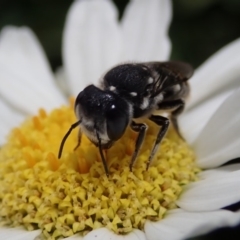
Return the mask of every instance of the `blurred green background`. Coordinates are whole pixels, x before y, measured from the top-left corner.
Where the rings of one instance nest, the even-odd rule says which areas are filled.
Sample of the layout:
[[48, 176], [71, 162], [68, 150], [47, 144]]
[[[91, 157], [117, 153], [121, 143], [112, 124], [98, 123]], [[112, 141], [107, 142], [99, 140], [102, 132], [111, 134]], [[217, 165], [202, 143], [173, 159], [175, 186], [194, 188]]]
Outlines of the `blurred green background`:
[[[199, 66], [202, 62], [219, 49], [226, 44], [232, 41], [240, 36], [240, 1], [237, 0], [173, 0], [173, 18], [169, 33], [173, 44], [173, 46], [171, 58], [184, 60], [190, 62], [195, 67]], [[35, 0], [0, 0], [0, 29], [4, 26], [9, 24], [19, 26], [26, 25], [32, 28], [40, 40], [50, 60], [52, 68], [55, 69], [61, 65], [61, 40], [65, 17], [68, 9], [73, 1], [43, 0], [39, 1]], [[113, 0], [120, 11], [120, 18], [128, 0]]]

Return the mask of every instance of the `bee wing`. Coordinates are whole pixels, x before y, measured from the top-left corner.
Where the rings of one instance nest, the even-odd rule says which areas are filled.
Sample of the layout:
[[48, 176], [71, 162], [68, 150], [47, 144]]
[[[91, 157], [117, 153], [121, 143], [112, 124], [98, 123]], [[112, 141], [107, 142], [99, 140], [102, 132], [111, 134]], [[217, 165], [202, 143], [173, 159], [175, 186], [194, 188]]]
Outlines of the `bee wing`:
[[154, 71], [161, 75], [166, 76], [172, 77], [173, 78], [177, 81], [184, 82], [182, 81], [187, 81], [193, 74], [194, 70], [192, 66], [189, 64], [184, 62], [178, 61], [170, 61], [166, 62], [150, 62], [145, 64]]
[[189, 64], [184, 62], [176, 61], [170, 61], [166, 62], [149, 62], [144, 64], [150, 69], [154, 80], [153, 81], [153, 90], [151, 96], [154, 97], [158, 95], [164, 89], [180, 84], [186, 81], [192, 76], [194, 71], [192, 66]]

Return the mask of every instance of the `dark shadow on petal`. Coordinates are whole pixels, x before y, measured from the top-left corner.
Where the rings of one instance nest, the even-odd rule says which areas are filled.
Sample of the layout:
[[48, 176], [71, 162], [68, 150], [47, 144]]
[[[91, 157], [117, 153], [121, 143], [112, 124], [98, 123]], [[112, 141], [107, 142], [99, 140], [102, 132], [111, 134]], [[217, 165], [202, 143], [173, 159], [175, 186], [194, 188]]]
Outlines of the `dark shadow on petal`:
[[[233, 211], [233, 212], [239, 210], [240, 208], [240, 201], [238, 202], [237, 202], [228, 206], [227, 206], [222, 209]], [[238, 158], [237, 158], [230, 160], [226, 163], [221, 166], [224, 166], [230, 165], [233, 164], [240, 163], [240, 157]], [[240, 240], [240, 235], [239, 238]]]
[[[234, 227], [224, 227], [216, 229], [207, 234], [191, 238], [186, 239], [189, 240], [239, 240], [240, 238], [240, 223]], [[222, 209], [228, 210], [234, 212], [240, 210], [240, 201], [225, 207]], [[240, 163], [240, 157], [228, 161], [228, 162], [222, 165], [223, 166], [239, 163]]]
[[232, 164], [240, 163], [240, 157], [230, 160], [221, 166], [231, 165]]
[[239, 202], [232, 204], [223, 208], [223, 209], [235, 212], [236, 210], [237, 212], [240, 208], [240, 200]]
[[214, 230], [207, 234], [192, 238], [188, 238], [187, 240], [223, 240], [235, 240], [240, 239], [240, 222], [237, 226], [233, 227], [225, 227]]

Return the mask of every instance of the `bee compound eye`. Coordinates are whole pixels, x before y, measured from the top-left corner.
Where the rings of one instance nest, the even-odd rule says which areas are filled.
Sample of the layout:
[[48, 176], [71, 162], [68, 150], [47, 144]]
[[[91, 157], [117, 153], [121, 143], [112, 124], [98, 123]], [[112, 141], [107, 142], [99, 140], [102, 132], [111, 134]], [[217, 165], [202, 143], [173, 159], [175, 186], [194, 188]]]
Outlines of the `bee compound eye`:
[[107, 127], [107, 133], [109, 138], [114, 141], [118, 140], [123, 135], [128, 124], [129, 118], [125, 111], [123, 112], [117, 108], [117, 106], [113, 104], [108, 111], [106, 115]]

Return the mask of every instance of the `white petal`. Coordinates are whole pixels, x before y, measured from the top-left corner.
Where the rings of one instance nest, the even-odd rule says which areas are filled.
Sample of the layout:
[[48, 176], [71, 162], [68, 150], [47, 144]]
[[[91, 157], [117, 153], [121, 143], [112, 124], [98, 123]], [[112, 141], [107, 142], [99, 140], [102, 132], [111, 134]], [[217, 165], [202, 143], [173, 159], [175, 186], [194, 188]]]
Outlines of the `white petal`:
[[226, 173], [240, 170], [240, 163], [235, 163], [237, 164], [229, 164], [218, 168], [206, 170], [198, 174], [201, 179], [206, 179], [220, 177], [224, 178]]
[[67, 83], [67, 79], [65, 71], [63, 67], [58, 67], [55, 72], [56, 83], [57, 83], [59, 90], [60, 88], [63, 94], [64, 92], [64, 95], [70, 97], [71, 95], [68, 82]]
[[207, 211], [216, 210], [222, 208], [240, 201], [240, 193], [239, 189], [240, 179], [240, 170], [236, 171], [223, 173], [219, 174], [215, 174], [215, 178], [205, 176], [205, 179], [187, 185], [178, 201], [177, 200], [177, 205], [185, 210], [190, 211]]
[[153, 61], [155, 60], [160, 61], [168, 59], [170, 52], [171, 44], [167, 34], [170, 22], [172, 16], [171, 1], [167, 0], [151, 0], [147, 1], [143, 0], [132, 0], [127, 6], [122, 21], [123, 33], [124, 53], [123, 60], [148, 61]]
[[1, 108], [0, 115], [1, 122], [0, 127], [0, 147], [5, 141], [5, 139], [7, 135], [12, 128], [17, 126], [23, 121], [24, 117], [23, 115], [9, 108], [5, 102], [0, 99], [0, 110]]
[[41, 234], [41, 230], [29, 231], [26, 230], [22, 228], [14, 228], [0, 227], [0, 239], [3, 240], [32, 240]]
[[94, 0], [90, 1], [86, 0], [79, 0], [74, 2], [69, 11], [64, 32], [63, 47], [63, 57], [64, 65], [69, 82], [70, 81], [72, 93], [76, 95], [87, 85], [98, 81], [103, 72], [118, 62], [121, 49], [120, 42], [120, 31], [117, 20], [118, 16], [116, 8], [110, 0]]
[[238, 39], [223, 48], [212, 56], [201, 66], [196, 70], [194, 75], [189, 82], [191, 86], [191, 101], [187, 104], [187, 108], [190, 108], [207, 98], [212, 96], [217, 92], [225, 90], [230, 88], [234, 89], [235, 87], [240, 85], [240, 53], [240, 39]]
[[147, 239], [154, 240], [160, 240], [158, 239], [165, 240], [178, 240], [183, 239], [184, 234], [183, 234], [177, 229], [172, 228], [172, 227], [167, 225], [162, 222], [163, 220], [158, 221], [160, 222], [153, 222], [147, 221], [145, 225], [145, 231], [147, 238]]
[[4, 99], [16, 108], [25, 113], [36, 113], [37, 108], [44, 107], [48, 110], [64, 103], [65, 101], [59, 90], [55, 87], [53, 76], [48, 65], [43, 51], [33, 32], [29, 29], [24, 27], [20, 28], [14, 27], [7, 27], [2, 30], [0, 37], [0, 84], [1, 82], [0, 94]]
[[236, 225], [240, 218], [239, 214], [233, 213], [228, 211], [222, 210], [210, 212], [186, 212], [180, 209], [174, 210], [169, 212], [167, 216], [162, 220], [158, 222], [153, 222], [147, 221], [145, 225], [145, 230], [147, 239], [156, 240], [180, 240], [206, 233], [218, 227], [228, 226], [232, 226]]
[[69, 237], [63, 239], [70, 240], [83, 240], [83, 237], [78, 234], [77, 234], [75, 235], [74, 235], [70, 237]]
[[124, 235], [118, 235], [114, 233], [106, 228], [101, 228], [92, 231], [85, 236], [84, 239], [85, 240], [93, 240], [91, 239], [98, 240], [146, 240], [146, 238], [145, 234], [141, 231], [136, 229], [131, 232], [131, 233]]
[[203, 129], [201, 133], [196, 140], [193, 145], [195, 150], [198, 157], [198, 166], [205, 168], [216, 167], [230, 160], [235, 158], [240, 157], [240, 118], [240, 105], [239, 101], [240, 97], [240, 89], [238, 89], [230, 96], [223, 103], [211, 118], [207, 124]]
[[191, 145], [200, 133], [206, 124], [219, 107], [224, 101], [233, 91], [234, 90], [231, 91], [227, 91], [214, 97], [200, 105], [183, 113], [183, 114], [178, 117], [178, 121], [181, 131], [182, 132], [184, 137], [187, 141]]

